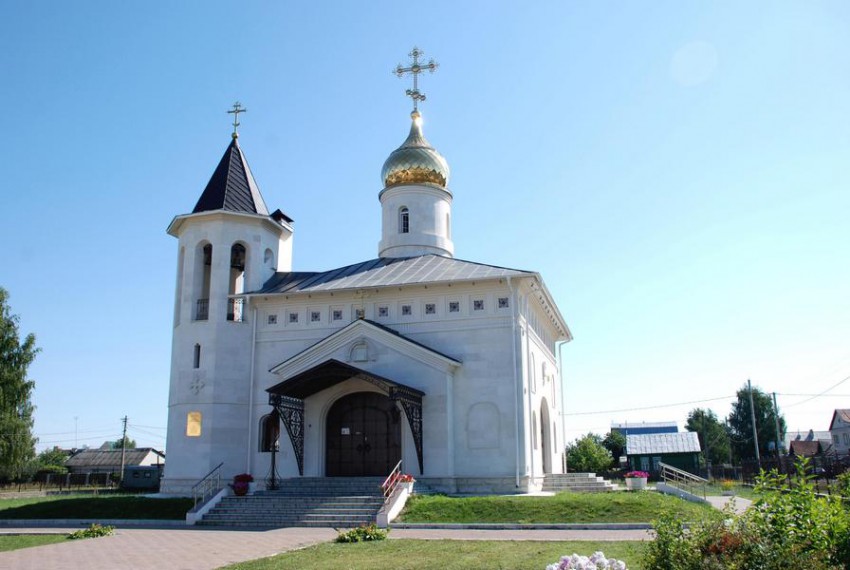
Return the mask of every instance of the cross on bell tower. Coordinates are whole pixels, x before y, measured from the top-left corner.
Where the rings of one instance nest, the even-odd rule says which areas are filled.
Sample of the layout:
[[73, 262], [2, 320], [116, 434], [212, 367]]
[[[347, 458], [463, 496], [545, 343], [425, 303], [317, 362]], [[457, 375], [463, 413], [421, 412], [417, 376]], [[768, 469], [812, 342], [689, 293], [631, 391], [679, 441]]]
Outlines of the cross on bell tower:
[[247, 112], [247, 109], [243, 108], [240, 102], [236, 101], [233, 105], [233, 109], [226, 112], [229, 114], [234, 114], [233, 130], [232, 137], [234, 139], [238, 138], [238, 133], [237, 129], [240, 124], [238, 120], [238, 114], [241, 113]]
[[408, 54], [412, 59], [412, 64], [408, 67], [403, 67], [400, 63], [393, 71], [400, 79], [409, 72], [413, 77], [413, 89], [406, 89], [406, 95], [410, 97], [413, 101], [414, 107], [413, 112], [418, 112], [418, 102], [427, 100], [425, 94], [421, 93], [418, 88], [418, 75], [426, 70], [432, 73], [440, 66], [433, 58], [426, 64], [420, 62], [419, 57], [424, 55], [424, 52], [415, 46], [412, 51]]

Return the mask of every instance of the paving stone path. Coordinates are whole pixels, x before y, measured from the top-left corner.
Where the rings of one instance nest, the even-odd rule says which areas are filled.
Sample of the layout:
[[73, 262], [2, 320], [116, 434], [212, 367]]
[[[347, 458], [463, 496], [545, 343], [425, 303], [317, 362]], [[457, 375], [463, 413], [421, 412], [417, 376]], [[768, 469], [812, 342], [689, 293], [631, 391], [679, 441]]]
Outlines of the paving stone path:
[[[122, 569], [145, 570], [213, 570], [229, 564], [271, 556], [282, 552], [333, 540], [337, 534], [336, 530], [325, 528], [289, 528], [269, 530], [229, 530], [173, 527], [169, 528], [118, 528], [113, 536], [66, 542], [0, 553], [0, 570], [109, 570]], [[601, 541], [650, 540], [652, 531], [605, 529], [581, 530], [554, 530], [548, 529], [520, 530], [430, 529], [393, 529], [390, 534], [390, 539], [521, 540], [558, 541], [576, 540]], [[31, 528], [0, 528], [0, 534], [21, 534], [68, 533], [79, 528]], [[730, 498], [709, 498], [714, 507], [722, 509]], [[743, 511], [751, 503], [745, 499], [737, 498], [735, 504], [736, 511]]]

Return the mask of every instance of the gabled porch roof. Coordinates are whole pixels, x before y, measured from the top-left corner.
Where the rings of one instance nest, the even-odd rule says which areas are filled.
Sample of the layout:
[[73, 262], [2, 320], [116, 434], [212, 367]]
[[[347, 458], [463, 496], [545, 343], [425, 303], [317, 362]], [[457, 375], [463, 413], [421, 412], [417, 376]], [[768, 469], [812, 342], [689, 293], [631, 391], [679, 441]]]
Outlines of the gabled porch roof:
[[339, 361], [335, 359], [330, 359], [267, 389], [268, 393], [299, 399], [303, 399], [335, 385], [355, 377], [365, 380], [377, 386], [387, 393], [402, 391], [421, 398], [424, 392], [373, 373]]

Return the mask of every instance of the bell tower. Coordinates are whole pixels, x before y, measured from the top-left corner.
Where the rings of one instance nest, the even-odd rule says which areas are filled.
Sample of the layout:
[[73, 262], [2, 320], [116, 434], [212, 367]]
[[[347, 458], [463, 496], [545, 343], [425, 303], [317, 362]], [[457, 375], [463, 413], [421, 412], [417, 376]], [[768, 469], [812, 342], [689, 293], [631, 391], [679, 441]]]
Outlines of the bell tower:
[[249, 396], [251, 392], [252, 324], [254, 316], [244, 293], [258, 289], [278, 271], [291, 271], [293, 220], [280, 211], [269, 212], [238, 142], [238, 115], [246, 111], [237, 101], [230, 112], [234, 118], [231, 140], [192, 212], [175, 217], [166, 232], [178, 239], [178, 261], [175, 299], [167, 440], [168, 460], [162, 485], [163, 493], [183, 493], [221, 462], [224, 476], [244, 472], [246, 465], [247, 434], [244, 428], [249, 420]]

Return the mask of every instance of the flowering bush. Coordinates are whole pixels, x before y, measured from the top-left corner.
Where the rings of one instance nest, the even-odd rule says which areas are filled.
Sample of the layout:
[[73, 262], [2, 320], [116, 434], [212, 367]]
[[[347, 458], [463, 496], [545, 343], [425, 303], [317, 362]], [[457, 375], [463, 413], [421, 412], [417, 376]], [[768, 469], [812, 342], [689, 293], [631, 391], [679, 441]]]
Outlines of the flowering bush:
[[626, 478], [647, 478], [649, 477], [649, 473], [644, 471], [629, 471], [631, 472], [627, 472], [624, 476]]
[[237, 475], [233, 478], [234, 483], [249, 483], [255, 481], [252, 475], [248, 473], [244, 473]]
[[563, 556], [558, 563], [548, 565], [545, 570], [627, 570], [625, 562], [614, 559], [606, 559], [602, 551], [598, 551], [589, 557], [579, 555], [574, 553], [572, 556]]
[[379, 529], [374, 523], [369, 525], [363, 525], [345, 532], [340, 532], [336, 540], [337, 543], [351, 543], [383, 540], [387, 538], [388, 530]]
[[401, 474], [398, 479], [399, 482], [406, 483], [411, 483], [415, 482], [415, 480], [413, 476], [409, 474]]

